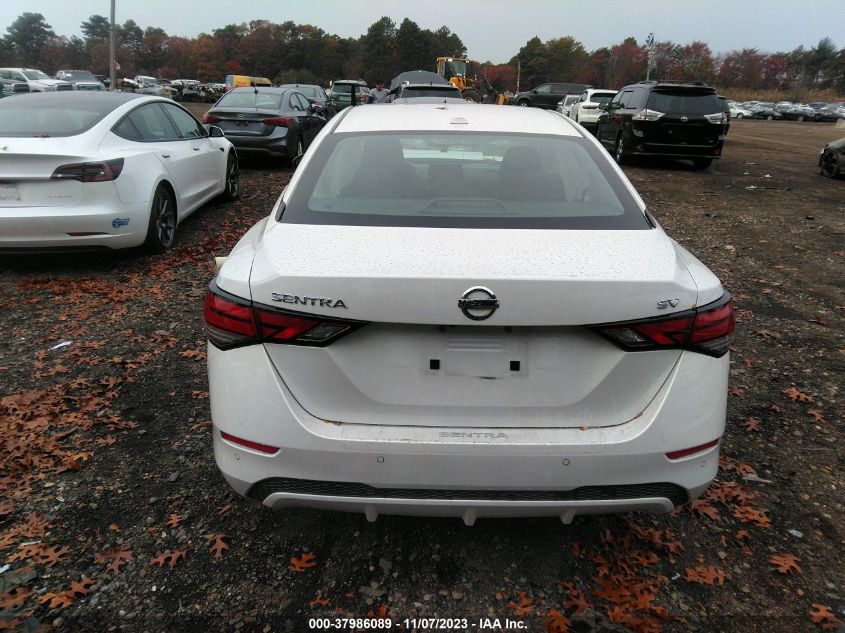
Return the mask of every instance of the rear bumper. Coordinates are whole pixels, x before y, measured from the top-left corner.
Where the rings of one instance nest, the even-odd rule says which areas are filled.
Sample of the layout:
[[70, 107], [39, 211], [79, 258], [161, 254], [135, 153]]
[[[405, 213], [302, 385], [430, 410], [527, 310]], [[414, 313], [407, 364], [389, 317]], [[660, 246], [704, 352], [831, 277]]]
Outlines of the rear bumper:
[[702, 158], [719, 159], [721, 154], [723, 143], [698, 145], [690, 144], [669, 144], [641, 142], [636, 142], [640, 139], [634, 139], [634, 147], [633, 154], [639, 156], [657, 156], [677, 158]]
[[122, 203], [115, 194], [112, 200], [84, 201], [67, 207], [0, 207], [0, 252], [20, 252], [26, 250], [46, 249], [51, 250], [96, 248], [101, 247], [116, 249], [138, 246], [145, 241], [150, 212], [149, 202], [130, 204]]
[[[504, 429], [455, 428], [343, 424], [316, 419], [300, 407], [273, 367], [262, 346], [251, 346], [223, 352], [209, 345], [208, 356], [215, 459], [226, 480], [238, 493], [258, 499], [270, 507], [303, 506], [362, 512], [373, 521], [381, 513], [461, 517], [470, 524], [478, 517], [559, 516], [567, 523], [576, 515], [639, 510], [662, 513], [698, 496], [715, 476], [718, 465], [718, 446], [676, 461], [666, 458], [666, 452], [701, 445], [720, 437], [724, 430], [729, 357], [715, 359], [685, 352], [664, 385], [638, 418], [620, 426], [589, 429], [508, 428]], [[221, 432], [279, 448], [274, 455], [263, 454], [223, 439]]]
[[288, 140], [288, 134], [280, 135], [276, 133], [272, 133], [266, 136], [253, 136], [239, 135], [229, 132], [225, 132], [226, 139], [230, 141], [236, 149], [239, 154], [245, 154], [275, 156], [289, 156]]

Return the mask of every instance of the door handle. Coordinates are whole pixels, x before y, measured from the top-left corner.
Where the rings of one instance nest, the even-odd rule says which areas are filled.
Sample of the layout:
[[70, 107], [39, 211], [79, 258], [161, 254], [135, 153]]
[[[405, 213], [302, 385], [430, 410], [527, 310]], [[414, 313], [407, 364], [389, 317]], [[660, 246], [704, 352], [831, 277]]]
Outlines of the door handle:
[[170, 158], [170, 155], [168, 154], [162, 154], [162, 158]]
[[192, 151], [200, 151], [200, 148], [196, 147], [191, 148], [194, 150]]

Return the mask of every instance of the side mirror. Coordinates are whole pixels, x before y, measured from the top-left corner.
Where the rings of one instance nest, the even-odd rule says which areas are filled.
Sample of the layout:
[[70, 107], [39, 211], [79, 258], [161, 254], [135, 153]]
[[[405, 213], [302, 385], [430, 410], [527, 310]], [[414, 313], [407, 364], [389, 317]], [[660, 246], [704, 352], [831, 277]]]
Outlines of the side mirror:
[[610, 109], [610, 104], [608, 103], [600, 103], [598, 106], [599, 111], [600, 110], [607, 111]]
[[224, 131], [220, 127], [211, 125], [205, 125], [207, 130], [210, 138], [221, 138], [225, 136]]
[[531, 93], [533, 94], [537, 94], [537, 90], [536, 88], [532, 90]]

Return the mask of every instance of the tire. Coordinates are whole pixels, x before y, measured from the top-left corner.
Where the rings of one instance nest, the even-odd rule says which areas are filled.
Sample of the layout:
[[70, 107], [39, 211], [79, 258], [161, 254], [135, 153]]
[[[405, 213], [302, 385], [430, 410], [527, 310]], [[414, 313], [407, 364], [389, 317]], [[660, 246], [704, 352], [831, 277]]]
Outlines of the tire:
[[735, 118], [738, 119], [743, 119], [744, 117], [745, 116], [741, 113], [738, 113]]
[[177, 213], [175, 201], [169, 189], [160, 183], [153, 196], [146, 240], [144, 244], [145, 249], [154, 253], [162, 253], [170, 249], [175, 241], [177, 225]]
[[771, 121], [772, 120], [775, 118], [771, 115], [768, 115], [766, 118], [766, 119]]
[[712, 164], [713, 159], [707, 158], [692, 159], [693, 169], [697, 170], [701, 170], [706, 169]]
[[616, 142], [614, 146], [614, 159], [618, 165], [625, 165], [629, 163], [630, 159], [624, 152], [624, 146], [623, 137], [621, 133], [617, 137]]
[[239, 198], [240, 194], [240, 187], [239, 170], [237, 158], [234, 152], [230, 152], [227, 160], [226, 177], [226, 182], [224, 191], [221, 197], [227, 201], [233, 201]]
[[463, 100], [474, 103], [483, 103], [483, 98], [477, 91], [473, 90], [465, 90], [462, 94]]
[[522, 99], [517, 102], [517, 105], [522, 107], [526, 107], [530, 106], [530, 102], [528, 100]]
[[301, 136], [297, 140], [296, 149], [294, 155], [291, 160], [292, 164], [294, 161], [298, 162], [304, 154], [305, 150], [305, 145], [303, 140]]
[[804, 116], [799, 115], [797, 118], [798, 123], [799, 122], [803, 122], [805, 120]]
[[838, 151], [834, 149], [828, 149], [823, 154], [820, 160], [820, 171], [823, 176], [831, 178], [835, 178], [842, 174], [842, 161]]

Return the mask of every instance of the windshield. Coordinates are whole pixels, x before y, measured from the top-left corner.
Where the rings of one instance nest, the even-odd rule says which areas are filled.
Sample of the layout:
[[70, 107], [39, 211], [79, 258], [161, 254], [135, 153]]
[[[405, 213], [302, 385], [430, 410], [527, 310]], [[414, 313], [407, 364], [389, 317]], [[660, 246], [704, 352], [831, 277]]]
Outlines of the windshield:
[[152, 77], [141, 76], [137, 78], [137, 80], [148, 85], [159, 85], [159, 81]]
[[40, 70], [26, 70], [22, 73], [30, 80], [49, 79], [51, 78]]
[[97, 81], [93, 74], [87, 71], [64, 71], [64, 75], [65, 79], [81, 81], [83, 80], [90, 81]]
[[110, 99], [102, 100], [87, 99], [83, 101], [47, 98], [35, 101], [31, 98], [8, 98], [0, 100], [0, 137], [61, 137], [77, 135], [91, 128], [120, 103]]
[[278, 93], [256, 92], [251, 88], [246, 90], [236, 90], [228, 93], [219, 100], [215, 107], [238, 108], [253, 108], [279, 110], [281, 106], [282, 95]]
[[678, 114], [697, 115], [720, 113], [723, 109], [717, 95], [710, 93], [698, 93], [690, 91], [668, 90], [652, 91], [649, 98], [647, 108], [658, 112]]
[[379, 133], [333, 134], [320, 145], [292, 196], [281, 221], [294, 223], [432, 227], [644, 229], [650, 226], [601, 151], [584, 138], [512, 134], [472, 133]]
[[[335, 94], [351, 94], [352, 90], [353, 84], [343, 83], [341, 84], [335, 83], [332, 88], [332, 92]], [[355, 84], [355, 86], [360, 92], [363, 87], [359, 85]]]
[[445, 63], [446, 78], [457, 76], [466, 76], [466, 62], [459, 60], [452, 60]]

